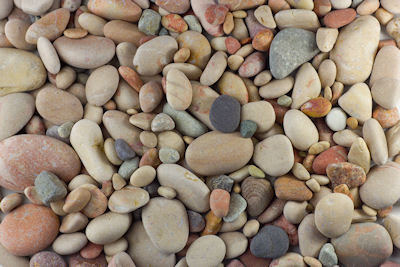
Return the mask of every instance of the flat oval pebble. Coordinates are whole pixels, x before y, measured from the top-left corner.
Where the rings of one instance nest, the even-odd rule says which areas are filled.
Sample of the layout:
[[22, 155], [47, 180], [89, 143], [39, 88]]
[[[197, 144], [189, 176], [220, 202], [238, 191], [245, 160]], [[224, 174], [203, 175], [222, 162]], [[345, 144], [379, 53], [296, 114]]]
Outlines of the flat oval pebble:
[[239, 77], [241, 76], [236, 75], [231, 72], [225, 72], [219, 80], [217, 85], [220, 90], [221, 95], [228, 95], [235, 98], [243, 105], [247, 103], [248, 103], [249, 97], [247, 89], [245, 84], [241, 78]]
[[185, 207], [184, 207], [180, 201], [176, 200], [167, 200], [169, 199], [158, 197], [160, 198], [152, 198], [150, 202], [142, 209], [142, 217], [143, 225], [149, 237], [157, 248], [162, 252], [167, 254], [179, 252], [181, 250], [185, 247], [189, 233], [189, 225]]
[[214, 131], [213, 131], [208, 133], [207, 133], [196, 139], [190, 144], [186, 151], [185, 157], [189, 167], [197, 173], [204, 175], [214, 175], [232, 172], [244, 166], [250, 159], [253, 153], [253, 146], [250, 139], [241, 138], [239, 133], [234, 133], [226, 134]]
[[93, 13], [100, 16], [110, 20], [119, 19], [131, 22], [137, 22], [139, 19], [142, 11], [140, 7], [133, 1], [115, 0], [117, 1], [111, 2], [104, 0], [89, 0], [87, 4], [88, 9]]
[[63, 258], [61, 256], [54, 252], [48, 251], [41, 251], [32, 256], [32, 257], [29, 262], [30, 266], [40, 266], [53, 265], [63, 267], [67, 267], [67, 265]]
[[111, 211], [118, 213], [129, 213], [135, 210], [140, 208], [148, 203], [150, 198], [148, 192], [143, 189], [131, 186], [127, 186], [120, 190], [114, 192], [110, 197], [108, 202], [108, 206]]
[[226, 246], [223, 240], [217, 236], [213, 235], [206, 235], [208, 236], [203, 236], [195, 240], [191, 245], [188, 250], [186, 255], [186, 259], [189, 265], [194, 267], [207, 266], [217, 266], [224, 259], [226, 252]]
[[193, 93], [192, 102], [188, 110], [199, 120], [210, 128], [210, 129], [215, 130], [211, 123], [209, 114], [211, 109], [212, 105], [216, 98], [218, 98], [219, 94], [209, 87], [201, 84], [197, 82], [191, 81]]
[[17, 135], [3, 140], [0, 144], [0, 161], [3, 167], [0, 172], [0, 184], [6, 188], [17, 191], [21, 191], [28, 186], [33, 185], [34, 180], [39, 173], [44, 170], [52, 172], [64, 181], [68, 182], [78, 174], [81, 166], [79, 158], [73, 149], [66, 144], [53, 138], [40, 135]]
[[251, 241], [250, 246], [250, 250], [253, 255], [257, 257], [266, 258], [277, 258], [284, 255], [287, 251], [289, 247], [289, 239], [287, 234], [280, 227], [269, 225], [262, 227], [258, 233]]
[[77, 252], [81, 250], [87, 243], [87, 239], [85, 235], [86, 234], [81, 233], [77, 232], [79, 233], [63, 234], [59, 235], [54, 241], [52, 245], [53, 250], [58, 254], [61, 255], [69, 255]]
[[171, 69], [166, 76], [166, 98], [171, 107], [177, 110], [186, 110], [190, 105], [192, 101], [192, 87], [189, 80], [184, 73], [176, 69]]
[[226, 95], [222, 95], [215, 99], [215, 100], [212, 104], [210, 111], [210, 121], [215, 129], [224, 133], [230, 133], [235, 131], [239, 125], [240, 119], [240, 109], [241, 111], [240, 103], [234, 98], [230, 96]]
[[136, 25], [125, 21], [119, 20], [113, 20], [107, 23], [106, 23], [102, 29], [104, 32], [104, 36], [112, 40], [117, 44], [119, 44], [125, 42], [129, 42], [136, 46], [139, 46], [139, 42], [141, 38], [142, 38], [146, 35], [140, 31]]
[[285, 175], [280, 177], [276, 180], [274, 185], [275, 193], [276, 197], [283, 200], [305, 201], [311, 199], [313, 195], [311, 190], [308, 188], [304, 182], [299, 180], [292, 176], [288, 175]]
[[118, 72], [116, 68], [110, 65], [105, 65], [93, 71], [90, 75], [87, 81], [85, 86], [85, 90], [87, 102], [93, 105], [97, 106], [101, 106], [111, 99], [117, 89], [119, 81], [119, 76]]
[[0, 226], [0, 242], [9, 252], [17, 256], [25, 256], [32, 255], [44, 249], [51, 244], [58, 234], [59, 224], [59, 219], [50, 208], [45, 207], [32, 204], [25, 204], [14, 210], [5, 216]]

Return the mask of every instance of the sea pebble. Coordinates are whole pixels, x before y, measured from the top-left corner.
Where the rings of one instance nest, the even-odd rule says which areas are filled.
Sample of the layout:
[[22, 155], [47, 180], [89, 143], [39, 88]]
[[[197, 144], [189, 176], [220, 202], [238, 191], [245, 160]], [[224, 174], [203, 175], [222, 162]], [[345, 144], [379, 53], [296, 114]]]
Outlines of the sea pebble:
[[287, 234], [280, 227], [268, 225], [261, 228], [257, 235], [251, 240], [250, 246], [250, 250], [253, 255], [257, 257], [266, 258], [277, 258], [284, 255], [287, 251], [289, 247], [289, 240]]

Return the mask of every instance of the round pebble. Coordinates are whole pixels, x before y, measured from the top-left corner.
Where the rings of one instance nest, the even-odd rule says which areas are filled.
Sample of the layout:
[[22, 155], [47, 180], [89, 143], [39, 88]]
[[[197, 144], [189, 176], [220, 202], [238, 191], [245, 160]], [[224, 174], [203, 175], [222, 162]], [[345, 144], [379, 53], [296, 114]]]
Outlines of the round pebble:
[[229, 133], [234, 131], [238, 128], [240, 121], [240, 104], [237, 100], [230, 96], [226, 95], [222, 95], [217, 98], [213, 103], [210, 110], [210, 119], [211, 123], [215, 129], [225, 133]]
[[279, 227], [270, 225], [262, 227], [257, 234], [252, 240], [250, 244], [250, 250], [253, 255], [257, 257], [266, 258], [277, 258], [285, 254], [289, 247], [289, 239], [286, 233]]

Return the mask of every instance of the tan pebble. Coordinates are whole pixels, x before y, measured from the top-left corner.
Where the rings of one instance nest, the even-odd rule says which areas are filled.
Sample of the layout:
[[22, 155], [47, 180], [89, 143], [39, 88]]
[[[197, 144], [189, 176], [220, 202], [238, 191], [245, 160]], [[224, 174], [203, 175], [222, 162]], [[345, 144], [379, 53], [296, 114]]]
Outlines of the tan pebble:
[[246, 165], [240, 169], [230, 174], [229, 173], [229, 177], [235, 181], [236, 182], [240, 182], [249, 176], [249, 172], [248, 169], [249, 165]]
[[104, 36], [104, 32], [103, 30], [104, 26], [107, 22], [107, 21], [100, 17], [96, 15], [86, 12], [79, 16], [78, 21], [79, 23], [82, 28], [87, 30], [90, 34], [100, 36]]
[[[24, 194], [28, 199], [28, 200], [34, 204], [40, 205], [44, 205], [43, 204], [34, 186], [29, 186], [24, 189]], [[63, 211], [62, 213], [64, 213]]]
[[121, 66], [127, 66], [131, 68], [134, 68], [133, 63], [133, 59], [136, 53], [137, 49], [137, 47], [133, 44], [129, 42], [121, 42], [123, 43], [119, 43], [116, 48], [116, 54], [119, 62]]
[[358, 126], [358, 121], [357, 119], [353, 117], [348, 117], [350, 118], [347, 118], [346, 122], [347, 126], [351, 128], [352, 129], [356, 129]]
[[385, 164], [388, 158], [388, 152], [387, 143], [384, 131], [377, 120], [373, 119], [369, 119], [364, 123], [363, 128], [363, 136], [366, 143], [370, 151], [372, 160], [378, 165], [382, 165]]
[[64, 36], [65, 36], [72, 39], [77, 39], [85, 37], [88, 33], [89, 32], [85, 29], [79, 28], [71, 28], [67, 29], [63, 32]]
[[108, 206], [110, 210], [114, 212], [126, 214], [138, 209], [147, 204], [150, 198], [148, 192], [145, 190], [137, 187], [131, 186], [127, 186], [122, 189], [114, 192], [109, 199]]
[[85, 184], [80, 186], [90, 191], [91, 195], [91, 198], [89, 202], [82, 211], [83, 214], [90, 218], [94, 218], [104, 213], [107, 208], [107, 198], [98, 187], [91, 184]]
[[318, 54], [313, 58], [312, 63], [313, 67], [316, 69], [318, 69], [320, 64], [321, 64], [322, 61], [328, 58], [329, 58], [329, 53], [325, 52], [322, 52]]
[[164, 186], [160, 186], [157, 190], [157, 191], [159, 195], [168, 199], [174, 199], [176, 196], [176, 192], [173, 188]]
[[123, 188], [126, 184], [125, 178], [124, 180], [123, 177], [117, 173], [114, 173], [112, 177], [112, 182], [114, 190], [119, 190]]
[[350, 194], [355, 208], [358, 208], [362, 206], [362, 203], [359, 192], [359, 188], [357, 187], [350, 189]]
[[138, 111], [137, 110], [132, 108], [133, 109], [129, 109], [126, 111], [128, 115], [133, 115], [138, 113]]
[[246, 11], [242, 10], [235, 10], [237, 11], [233, 11], [232, 14], [234, 18], [246, 18], [247, 16], [247, 15]]
[[22, 203], [23, 199], [22, 195], [18, 193], [11, 193], [13, 194], [9, 194], [2, 199], [0, 203], [0, 208], [3, 213], [7, 213], [9, 212], [20, 205]]
[[261, 98], [259, 94], [259, 90], [257, 86], [255, 86], [252, 80], [248, 78], [243, 78], [243, 83], [244, 81], [245, 85], [247, 88], [249, 96], [249, 102], [256, 102], [261, 100]]
[[121, 165], [123, 161], [119, 158], [116, 152], [115, 147], [115, 141], [111, 138], [107, 138], [104, 143], [104, 151], [107, 158], [113, 165]]
[[80, 187], [70, 192], [67, 196], [65, 200], [65, 203], [63, 207], [63, 210], [68, 213], [72, 213], [77, 212], [83, 209], [87, 204], [90, 200], [91, 196], [91, 193], [86, 189]]
[[189, 136], [183, 136], [183, 139], [185, 143], [189, 145], [192, 141], [193, 143], [194, 138]]
[[104, 105], [110, 100], [117, 90], [119, 81], [119, 77], [117, 69], [113, 66], [109, 65], [106, 65], [101, 67], [94, 70], [90, 75], [85, 86], [87, 100], [91, 105], [100, 106]]
[[324, 98], [325, 98], [330, 101], [331, 101], [332, 97], [332, 92], [331, 87], [328, 86], [324, 88]]
[[310, 179], [310, 174], [307, 170], [301, 163], [295, 162], [292, 169], [292, 172], [295, 177], [301, 180], [307, 181], [306, 180]]
[[134, 171], [130, 178], [130, 184], [134, 186], [141, 187], [148, 185], [155, 179], [156, 175], [156, 170], [151, 166], [146, 165], [148, 166], [143, 166]]
[[233, 31], [234, 27], [234, 15], [230, 12], [228, 12], [225, 17], [225, 20], [223, 24], [223, 29], [224, 33], [228, 35], [229, 34]]
[[229, 68], [234, 71], [238, 70], [241, 65], [244, 61], [244, 58], [238, 55], [230, 55], [227, 60]]
[[[226, 232], [228, 233], [223, 233], [219, 235], [220, 237], [224, 242], [226, 246], [225, 260], [226, 259], [232, 259], [238, 257], [243, 254], [246, 250], [248, 246], [248, 240], [244, 234], [240, 232]], [[219, 267], [224, 267], [224, 263], [220, 263], [216, 266]]]
[[72, 191], [80, 186], [84, 184], [88, 184], [97, 185], [96, 181], [91, 177], [89, 175], [83, 174], [81, 174], [76, 176], [69, 182], [68, 186], [68, 190], [71, 191]]
[[240, 56], [244, 58], [251, 54], [254, 50], [253, 46], [251, 45], [253, 44], [246, 44], [248, 45], [244, 45], [234, 54]]
[[79, 73], [77, 78], [77, 82], [83, 84], [81, 85], [85, 85], [88, 79], [89, 75], [85, 73]]
[[[128, 242], [125, 238], [121, 238], [111, 243], [107, 244], [104, 245], [104, 253], [108, 256], [113, 256], [119, 253], [127, 250], [128, 246]], [[116, 267], [118, 267], [117, 265]]]
[[152, 132], [146, 131], [144, 131], [140, 133], [139, 138], [143, 145], [150, 148], [153, 148], [157, 146], [157, 136]]
[[330, 147], [330, 143], [327, 141], [321, 141], [319, 142], [314, 144], [309, 148], [308, 153], [314, 155], [319, 154], [326, 150]]
[[112, 181], [110, 180], [106, 181], [104, 181], [102, 182], [101, 191], [106, 197], [108, 197], [114, 192], [112, 184]]
[[60, 89], [66, 89], [70, 86], [72, 85], [76, 78], [76, 72], [71, 67], [65, 66], [57, 73], [56, 80], [56, 87]]
[[187, 61], [190, 56], [190, 49], [186, 47], [184, 47], [180, 49], [174, 54], [174, 58], [173, 58], [175, 63], [183, 63]]
[[170, 148], [174, 149], [178, 152], [179, 152], [180, 157], [183, 158], [185, 151], [185, 145], [181, 135], [174, 131], [165, 131], [163, 132], [158, 134], [158, 143], [157, 147], [158, 149], [165, 148]]
[[356, 209], [353, 211], [352, 224], [358, 223], [369, 222], [374, 222], [378, 219], [377, 218], [376, 216], [370, 216], [365, 213], [362, 209]]
[[317, 191], [318, 193], [320, 189], [320, 185], [317, 180], [316, 180], [312, 178], [307, 181], [306, 180], [306, 184], [311, 190], [312, 191], [316, 193]]
[[303, 259], [306, 264], [311, 267], [322, 267], [322, 263], [317, 259], [309, 256], [305, 256]]
[[325, 59], [327, 60], [322, 61], [318, 69], [318, 74], [321, 81], [321, 85], [323, 89], [324, 88], [328, 86], [332, 86], [335, 81], [337, 72], [335, 63], [331, 60], [329, 59]]
[[272, 77], [272, 76], [269, 70], [265, 70], [256, 75], [256, 77], [254, 79], [254, 85], [258, 86], [262, 86], [265, 85], [271, 81]]
[[332, 90], [332, 96], [331, 103], [334, 104], [335, 104], [342, 94], [343, 94], [344, 84], [340, 82], [336, 81], [332, 86], [331, 88]]
[[263, 5], [254, 10], [254, 15], [255, 17], [259, 23], [268, 28], [272, 29], [276, 28], [276, 23], [273, 16], [271, 9], [268, 5]]
[[260, 223], [255, 219], [253, 219], [248, 221], [247, 221], [243, 228], [243, 233], [246, 237], [250, 238], [254, 236], [258, 233], [260, 227]]
[[307, 154], [304, 159], [302, 163], [305, 168], [310, 172], [312, 171], [312, 165], [314, 160], [316, 156], [317, 155]]
[[40, 56], [44, 64], [47, 71], [53, 74], [57, 74], [60, 70], [61, 67], [57, 52], [52, 44], [47, 38], [43, 37], [39, 37], [37, 44], [37, 48]]
[[362, 16], [365, 15], [370, 15], [372, 14], [379, 8], [380, 4], [379, 0], [364, 0], [357, 8], [356, 10], [358, 15]]
[[378, 8], [375, 13], [375, 17], [377, 18], [381, 25], [385, 25], [395, 16], [384, 8]]
[[87, 239], [84, 233], [72, 233], [70, 234], [62, 234], [57, 237], [54, 241], [52, 245], [52, 248], [57, 254], [62, 255], [69, 255], [75, 253], [79, 251], [86, 245], [88, 240]]
[[294, 201], [287, 201], [284, 206], [283, 210], [283, 214], [286, 220], [291, 223], [294, 224], [299, 224], [308, 213], [307, 209], [308, 205], [307, 201], [300, 202]]
[[86, 119], [90, 120], [98, 124], [102, 123], [103, 111], [102, 107], [98, 107], [87, 103], [84, 108], [84, 114], [83, 118]]
[[235, 183], [233, 187], [233, 192], [238, 193], [238, 194], [241, 193], [241, 188], [239, 184], [237, 183]]
[[77, 213], [71, 213], [63, 217], [59, 231], [62, 233], [73, 233], [84, 229], [88, 223], [89, 221], [88, 217], [83, 214], [79, 212]]
[[166, 77], [166, 94], [167, 102], [176, 110], [183, 110], [187, 109], [190, 105], [192, 101], [192, 87], [189, 80], [184, 73], [176, 69], [171, 69], [168, 73]]
[[280, 29], [291, 27], [295, 27], [300, 28], [311, 31], [316, 31], [320, 26], [320, 24], [317, 16], [314, 12], [310, 10], [300, 9], [292, 9], [288, 10], [284, 10], [280, 11], [274, 16], [276, 23]]
[[375, 216], [377, 215], [377, 211], [374, 209], [373, 209], [370, 207], [364, 204], [362, 205], [362, 209], [365, 213], [366, 214], [369, 216]]
[[[67, 213], [63, 211], [63, 207], [65, 202], [64, 199], [54, 202], [52, 202], [51, 201], [50, 206], [54, 213], [58, 215], [59, 216], [63, 216], [67, 215]], [[43, 204], [41, 203], [34, 203], [35, 204]], [[33, 202], [31, 200], [32, 204]]]
[[330, 181], [328, 177], [324, 175], [313, 174], [312, 173], [311, 178], [317, 181], [321, 186], [326, 185], [330, 183]]
[[115, 110], [117, 108], [116, 104], [114, 100], [110, 100], [108, 101], [103, 105], [104, 109], [108, 111], [109, 110]]
[[82, 105], [85, 105], [87, 102], [86, 96], [85, 87], [83, 84], [79, 83], [75, 83], [71, 85], [66, 91], [73, 95], [79, 99]]
[[248, 32], [247, 27], [243, 19], [235, 18], [234, 19], [234, 28], [231, 34], [232, 34], [232, 36], [239, 40], [242, 40], [248, 38], [249, 36]]

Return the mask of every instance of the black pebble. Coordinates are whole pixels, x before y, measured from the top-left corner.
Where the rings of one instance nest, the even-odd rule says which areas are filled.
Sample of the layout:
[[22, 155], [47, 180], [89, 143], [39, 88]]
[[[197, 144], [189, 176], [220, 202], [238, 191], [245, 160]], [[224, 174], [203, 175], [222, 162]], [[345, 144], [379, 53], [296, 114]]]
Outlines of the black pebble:
[[230, 96], [226, 95], [221, 95], [214, 101], [211, 107], [210, 112], [210, 120], [215, 129], [221, 132], [225, 133], [229, 133], [234, 132], [238, 128], [240, 121], [240, 117], [241, 107], [239, 102], [234, 98]]

